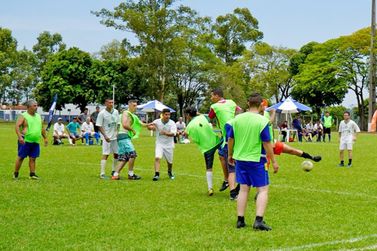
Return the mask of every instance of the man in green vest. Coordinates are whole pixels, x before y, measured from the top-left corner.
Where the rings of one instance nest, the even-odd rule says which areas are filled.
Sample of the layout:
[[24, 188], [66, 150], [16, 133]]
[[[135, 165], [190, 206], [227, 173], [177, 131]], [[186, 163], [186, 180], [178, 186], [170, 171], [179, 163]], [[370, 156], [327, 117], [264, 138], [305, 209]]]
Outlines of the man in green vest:
[[227, 127], [228, 145], [228, 160], [231, 165], [235, 165], [236, 169], [236, 175], [237, 181], [241, 186], [237, 201], [237, 212], [238, 216], [236, 228], [242, 228], [246, 226], [245, 221], [245, 214], [250, 187], [256, 187], [258, 195], [256, 199], [256, 216], [253, 227], [256, 230], [268, 231], [272, 229], [263, 221], [268, 199], [269, 180], [268, 171], [265, 165], [266, 161], [266, 155], [270, 157], [274, 172], [278, 172], [279, 167], [273, 152], [273, 146], [269, 129], [269, 120], [260, 114], [263, 110], [262, 105], [262, 97], [258, 94], [252, 94], [248, 100], [249, 111], [237, 116], [229, 122]]
[[211, 106], [210, 111], [208, 115], [211, 120], [216, 119], [217, 125], [221, 131], [222, 135], [223, 143], [219, 149], [218, 153], [220, 157], [220, 161], [222, 165], [224, 177], [224, 181], [220, 191], [224, 191], [229, 185], [230, 191], [230, 199], [233, 200], [237, 199], [238, 192], [239, 190], [239, 186], [236, 187], [235, 176], [235, 168], [227, 162], [227, 140], [225, 128], [225, 124], [230, 120], [234, 118], [236, 114], [243, 110], [232, 100], [228, 99], [224, 99], [223, 91], [219, 87], [211, 91], [211, 101], [214, 102]]
[[137, 115], [133, 114], [137, 111], [137, 100], [130, 100], [128, 103], [128, 110], [123, 111], [120, 117], [119, 123], [120, 125], [117, 137], [118, 147], [118, 164], [115, 171], [112, 176], [112, 180], [120, 180], [119, 174], [127, 162], [129, 163], [128, 178], [130, 180], [138, 180], [142, 178], [134, 173], [134, 166], [135, 160], [137, 156], [134, 146], [131, 140], [139, 137], [140, 131], [142, 126], [147, 126], [147, 124], [141, 122]]
[[323, 142], [325, 142], [325, 139], [327, 133], [328, 135], [328, 140], [330, 143], [331, 137], [331, 128], [333, 124], [334, 121], [333, 118], [327, 110], [325, 113], [325, 116], [323, 118], [323, 125], [324, 129], [323, 138]]
[[26, 157], [30, 157], [29, 158], [30, 179], [36, 180], [40, 178], [35, 173], [36, 167], [36, 159], [40, 154], [40, 150], [39, 141], [43, 135], [45, 147], [48, 143], [46, 134], [41, 117], [37, 112], [38, 107], [37, 102], [33, 100], [30, 100], [26, 102], [27, 111], [23, 113], [18, 117], [15, 128], [16, 133], [18, 137], [18, 156], [15, 163], [14, 179], [18, 179], [19, 175], [19, 171], [23, 162]]
[[185, 116], [188, 121], [188, 124], [185, 130], [184, 134], [189, 137], [190, 137], [193, 142], [197, 144], [204, 157], [205, 162], [206, 166], [206, 176], [208, 188], [208, 195], [211, 196], [214, 194], [213, 183], [213, 171], [212, 173], [213, 166], [214, 156], [217, 150], [222, 143], [219, 136], [214, 132], [211, 124], [208, 118], [204, 115], [198, 115], [196, 108], [190, 107], [185, 109]]

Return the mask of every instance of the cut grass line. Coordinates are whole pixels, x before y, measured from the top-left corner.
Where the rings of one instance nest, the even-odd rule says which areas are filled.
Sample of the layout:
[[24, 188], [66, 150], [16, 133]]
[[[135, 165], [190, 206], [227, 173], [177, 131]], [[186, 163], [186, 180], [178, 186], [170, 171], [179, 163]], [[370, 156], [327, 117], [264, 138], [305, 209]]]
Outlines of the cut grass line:
[[350, 249], [346, 249], [340, 251], [357, 251], [372, 250], [377, 250], [377, 244], [376, 244], [374, 245], [373, 245], [365, 247]]
[[[284, 249], [276, 249], [273, 251], [280, 251], [299, 250], [304, 250], [312, 248], [320, 247], [329, 246], [340, 244], [354, 243], [357, 242], [367, 239], [373, 238], [377, 238], [377, 234], [370, 234], [372, 235], [367, 235], [353, 238], [327, 242], [317, 243], [313, 243], [300, 246], [283, 248]], [[376, 245], [372, 245], [374, 246], [366, 247], [369, 248], [376, 247]], [[361, 250], [365, 250], [367, 249], [363, 249]]]

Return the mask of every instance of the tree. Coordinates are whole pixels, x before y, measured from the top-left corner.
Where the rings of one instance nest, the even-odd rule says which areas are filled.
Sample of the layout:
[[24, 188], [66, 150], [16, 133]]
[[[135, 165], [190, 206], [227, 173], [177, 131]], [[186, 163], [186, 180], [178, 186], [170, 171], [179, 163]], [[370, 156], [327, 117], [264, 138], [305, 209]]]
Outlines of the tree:
[[347, 91], [347, 84], [345, 79], [339, 75], [340, 71], [339, 65], [335, 58], [334, 51], [337, 47], [336, 43], [329, 42], [312, 46], [312, 53], [308, 54], [303, 64], [300, 65], [298, 74], [294, 76], [295, 84], [292, 91], [292, 96], [296, 99], [310, 105], [317, 114], [320, 114], [320, 109], [323, 107], [341, 103]]
[[69, 48], [71, 49], [59, 52], [51, 56], [44, 66], [41, 74], [42, 82], [38, 83], [34, 91], [34, 94], [39, 104], [47, 111], [55, 94], [59, 94], [57, 105], [57, 109], [66, 104], [71, 103], [75, 104], [83, 111], [89, 102], [93, 102], [96, 98], [98, 90], [89, 77], [89, 72], [92, 66], [92, 60], [89, 54], [80, 50], [77, 48]]
[[250, 83], [249, 87], [255, 91], [257, 91], [266, 97], [275, 97], [275, 101], [279, 102], [288, 97], [293, 86], [293, 81], [292, 76], [288, 69], [290, 60], [296, 52], [295, 50], [271, 46], [266, 43], [258, 42], [252, 46], [251, 51], [245, 53], [243, 59], [246, 66], [250, 71]]
[[1, 103], [5, 103], [7, 100], [7, 91], [12, 83], [12, 78], [11, 73], [14, 66], [16, 62], [17, 54], [17, 43], [16, 39], [12, 37], [12, 33], [9, 29], [1, 28], [0, 26], [0, 99]]
[[215, 52], [222, 60], [228, 64], [235, 62], [237, 58], [241, 56], [246, 48], [246, 44], [255, 42], [263, 38], [263, 33], [258, 30], [258, 22], [256, 18], [250, 13], [249, 9], [245, 8], [238, 8], [234, 10], [232, 14], [228, 14], [224, 16], [217, 17], [216, 22], [213, 26], [215, 33]]
[[[51, 34], [51, 33], [47, 31], [43, 31], [37, 38], [37, 42], [33, 47], [32, 49], [36, 56], [38, 61], [36, 68], [37, 73], [38, 73], [40, 72], [50, 56], [58, 52], [65, 50], [66, 46], [63, 42], [62, 36], [58, 33]], [[39, 73], [38, 77], [40, 77]]]
[[179, 40], [178, 34], [179, 28], [176, 23], [177, 19], [177, 12], [173, 7], [174, 0], [146, 0], [134, 1], [130, 0], [120, 4], [111, 11], [104, 9], [93, 13], [97, 16], [102, 18], [101, 23], [107, 26], [133, 33], [139, 41], [139, 44], [135, 46], [130, 46], [133, 53], [138, 53], [140, 60], [138, 66], [142, 67], [136, 71], [141, 72], [150, 87], [148, 91], [153, 98], [158, 98], [162, 102], [171, 85], [172, 77], [172, 66], [176, 64], [174, 56], [176, 49], [175, 45], [177, 40]]

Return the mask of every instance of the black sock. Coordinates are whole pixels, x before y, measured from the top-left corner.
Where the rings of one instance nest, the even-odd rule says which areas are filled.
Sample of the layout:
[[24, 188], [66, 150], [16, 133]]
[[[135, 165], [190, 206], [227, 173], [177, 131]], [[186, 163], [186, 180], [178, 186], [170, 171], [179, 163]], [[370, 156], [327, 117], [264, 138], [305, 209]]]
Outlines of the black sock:
[[30, 176], [35, 176], [35, 173], [34, 172], [30, 172]]
[[352, 164], [352, 159], [349, 159], [348, 165], [349, 163], [349, 165]]
[[344, 160], [342, 160], [341, 159], [340, 164], [344, 164]]
[[172, 171], [170, 169], [168, 172], [169, 175], [172, 175]]
[[14, 172], [14, 177], [17, 178], [18, 178], [19, 174], [19, 172]]
[[240, 222], [244, 222], [244, 216], [238, 216], [238, 221]]
[[255, 221], [258, 222], [262, 222], [263, 221], [263, 217], [261, 216], [256, 216]]
[[155, 176], [159, 176], [159, 172], [155, 172]]
[[312, 156], [309, 154], [305, 152], [303, 152], [301, 156], [302, 157], [308, 159], [312, 159]]

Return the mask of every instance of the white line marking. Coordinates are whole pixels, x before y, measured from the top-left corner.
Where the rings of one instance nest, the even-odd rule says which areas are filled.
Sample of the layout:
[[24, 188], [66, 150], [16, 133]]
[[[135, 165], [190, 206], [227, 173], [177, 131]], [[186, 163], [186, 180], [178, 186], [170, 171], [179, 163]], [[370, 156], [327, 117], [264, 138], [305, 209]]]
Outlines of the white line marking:
[[284, 249], [275, 249], [274, 251], [296, 250], [312, 248], [319, 247], [335, 245], [340, 244], [352, 243], [361, 241], [367, 239], [373, 238], [377, 238], [377, 234], [372, 234], [370, 235], [362, 236], [354, 238], [327, 242], [318, 243], [314, 243], [300, 246], [283, 248]]

